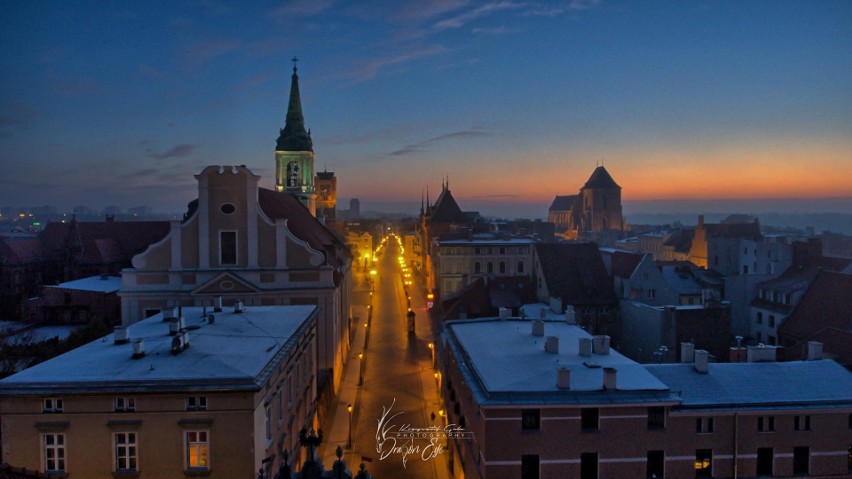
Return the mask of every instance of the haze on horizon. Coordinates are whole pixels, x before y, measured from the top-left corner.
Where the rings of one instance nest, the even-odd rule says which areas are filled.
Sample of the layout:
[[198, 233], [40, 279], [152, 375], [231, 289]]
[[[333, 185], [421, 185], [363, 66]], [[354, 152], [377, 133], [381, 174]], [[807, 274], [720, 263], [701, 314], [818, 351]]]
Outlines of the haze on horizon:
[[0, 165], [6, 173], [0, 180], [0, 205], [149, 205], [161, 211], [181, 211], [196, 194], [195, 175], [208, 164], [244, 164], [263, 177], [262, 186], [272, 187], [275, 139], [284, 122], [293, 55], [297, 55], [306, 126], [312, 129], [317, 169], [336, 172], [340, 199], [359, 198], [363, 208], [416, 213], [428, 186], [433, 201], [445, 176], [462, 207], [497, 217], [515, 211], [542, 218], [554, 194], [575, 194], [601, 160], [622, 188], [625, 209], [676, 211], [689, 205], [740, 207], [751, 213], [770, 207], [792, 212], [851, 211], [852, 162], [852, 2], [635, 2], [604, 0], [548, 2], [440, 0], [421, 2], [276, 1], [253, 5], [210, 0], [152, 4], [71, 4], [63, 2], [5, 2], [0, 29]]

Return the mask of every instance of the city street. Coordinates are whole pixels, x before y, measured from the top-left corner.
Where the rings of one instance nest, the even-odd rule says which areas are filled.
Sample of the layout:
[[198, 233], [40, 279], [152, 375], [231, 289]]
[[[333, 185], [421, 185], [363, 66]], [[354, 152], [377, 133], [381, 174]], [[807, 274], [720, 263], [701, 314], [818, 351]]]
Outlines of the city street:
[[[416, 285], [408, 286], [411, 293], [411, 307], [416, 315], [414, 334], [409, 334], [407, 320], [408, 304], [401, 268], [398, 263], [399, 248], [395, 241], [389, 241], [376, 266], [372, 304], [373, 314], [368, 326], [364, 316], [356, 327], [364, 329], [354, 333], [350, 360], [341, 391], [341, 399], [331, 435], [339, 440], [342, 427], [349, 427], [340, 417], [348, 413], [345, 402], [352, 401], [351, 423], [352, 447], [347, 449], [345, 457], [351, 470], [355, 473], [362, 458], [374, 478], [449, 478], [448, 453], [444, 448], [447, 439], [439, 438], [434, 443], [428, 438], [399, 438], [396, 434], [401, 427], [420, 428], [442, 425], [440, 398], [429, 346], [432, 339], [422, 293]], [[335, 445], [328, 443], [323, 456], [328, 456]], [[359, 362], [363, 362], [359, 374]]]

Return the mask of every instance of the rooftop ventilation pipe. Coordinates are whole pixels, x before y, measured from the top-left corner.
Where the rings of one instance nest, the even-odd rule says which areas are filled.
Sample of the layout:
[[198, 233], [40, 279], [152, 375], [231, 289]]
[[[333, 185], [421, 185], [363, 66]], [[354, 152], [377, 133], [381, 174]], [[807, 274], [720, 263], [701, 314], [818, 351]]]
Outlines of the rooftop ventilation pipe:
[[536, 321], [532, 321], [532, 335], [535, 336], [544, 336], [544, 322], [540, 320], [534, 320]]
[[681, 356], [680, 363], [690, 363], [694, 362], [695, 358], [695, 347], [693, 343], [689, 342], [681, 342]]
[[559, 352], [559, 338], [556, 336], [547, 336], [545, 343], [545, 351], [549, 353], [556, 354]]
[[561, 390], [566, 390], [570, 389], [570, 376], [571, 370], [567, 367], [562, 366], [557, 368], [557, 388]]
[[579, 338], [579, 356], [585, 356], [590, 357], [592, 354], [592, 338]]
[[118, 345], [125, 344], [129, 342], [129, 334], [125, 326], [116, 326], [114, 329], [114, 344]]
[[615, 368], [611, 368], [603, 368], [603, 385], [604, 389], [609, 390], [617, 390], [617, 371]]
[[708, 372], [709, 353], [705, 350], [694, 350], [694, 357], [695, 361], [694, 366], [695, 371], [703, 374], [707, 374]]

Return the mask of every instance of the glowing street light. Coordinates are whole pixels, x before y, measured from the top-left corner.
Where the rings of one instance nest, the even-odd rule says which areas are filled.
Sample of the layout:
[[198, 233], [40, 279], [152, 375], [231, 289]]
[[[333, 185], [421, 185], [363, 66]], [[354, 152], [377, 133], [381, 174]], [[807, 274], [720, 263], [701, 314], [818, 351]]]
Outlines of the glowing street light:
[[352, 404], [348, 404], [347, 408], [349, 415], [349, 426], [348, 439], [347, 448], [351, 448], [352, 446], [352, 414], [353, 408]]

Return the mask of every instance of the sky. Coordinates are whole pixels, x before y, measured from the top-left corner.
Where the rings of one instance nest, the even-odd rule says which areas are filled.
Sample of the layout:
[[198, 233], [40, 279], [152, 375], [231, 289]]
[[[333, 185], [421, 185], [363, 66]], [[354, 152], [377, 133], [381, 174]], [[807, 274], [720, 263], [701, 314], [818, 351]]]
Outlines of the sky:
[[270, 189], [274, 183], [274, 146], [285, 119], [294, 56], [299, 57], [298, 70], [306, 126], [312, 130], [317, 170], [335, 171], [342, 208], [355, 196], [364, 208], [416, 213], [426, 189], [434, 201], [445, 177], [462, 208], [492, 215], [543, 217], [554, 195], [576, 194], [598, 164], [603, 164], [622, 188], [624, 204], [663, 209], [726, 199], [731, 207], [775, 200], [791, 209], [852, 208], [852, 1], [658, 1], [578, 0], [535, 2], [512, 0], [335, 1], [323, 0], [237, 2], [210, 0], [130, 2], [0, 1], [0, 206], [151, 206], [158, 210], [181, 212], [198, 193], [194, 175], [210, 164], [246, 164]]

